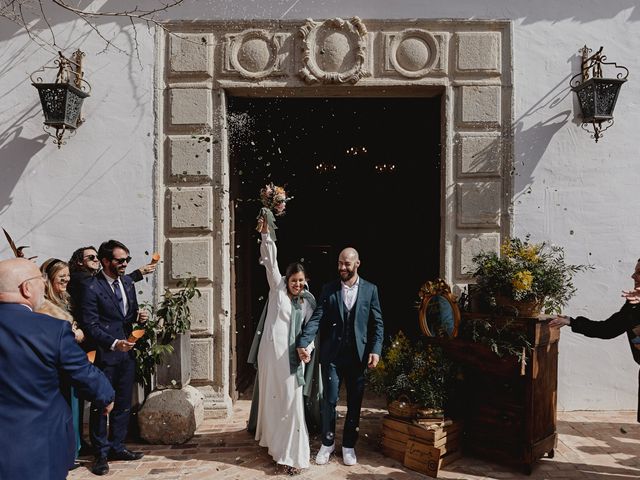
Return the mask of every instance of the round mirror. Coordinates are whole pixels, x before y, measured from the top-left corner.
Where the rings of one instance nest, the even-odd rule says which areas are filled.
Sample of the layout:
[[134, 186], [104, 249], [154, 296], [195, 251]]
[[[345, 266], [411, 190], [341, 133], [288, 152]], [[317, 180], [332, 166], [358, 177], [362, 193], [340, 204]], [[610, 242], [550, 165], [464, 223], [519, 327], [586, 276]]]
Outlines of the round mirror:
[[421, 330], [426, 336], [437, 337], [453, 338], [457, 336], [460, 319], [460, 313], [455, 296], [451, 293], [450, 288], [441, 278], [433, 282], [428, 282], [423, 285], [420, 291], [421, 303], [419, 311], [419, 322]]

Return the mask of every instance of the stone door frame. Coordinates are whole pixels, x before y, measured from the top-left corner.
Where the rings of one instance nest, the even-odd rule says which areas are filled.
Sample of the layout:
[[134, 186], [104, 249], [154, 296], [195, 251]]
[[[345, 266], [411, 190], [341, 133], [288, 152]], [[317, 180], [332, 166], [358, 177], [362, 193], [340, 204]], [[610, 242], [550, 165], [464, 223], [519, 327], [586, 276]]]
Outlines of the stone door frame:
[[165, 260], [158, 276], [158, 291], [176, 287], [178, 280], [196, 275], [203, 295], [193, 305], [194, 320], [191, 333], [191, 384], [203, 391], [208, 416], [223, 416], [231, 412], [229, 357], [233, 295], [232, 274], [233, 244], [229, 203], [229, 167], [226, 115], [226, 94], [258, 96], [429, 96], [442, 93], [441, 276], [456, 287], [467, 283], [471, 257], [480, 250], [498, 250], [502, 238], [510, 234], [511, 218], [513, 141], [512, 30], [511, 21], [423, 20], [362, 20], [356, 17], [349, 19], [266, 21], [174, 22], [166, 24], [167, 30], [158, 32], [156, 70], [157, 166], [155, 176], [158, 243]]

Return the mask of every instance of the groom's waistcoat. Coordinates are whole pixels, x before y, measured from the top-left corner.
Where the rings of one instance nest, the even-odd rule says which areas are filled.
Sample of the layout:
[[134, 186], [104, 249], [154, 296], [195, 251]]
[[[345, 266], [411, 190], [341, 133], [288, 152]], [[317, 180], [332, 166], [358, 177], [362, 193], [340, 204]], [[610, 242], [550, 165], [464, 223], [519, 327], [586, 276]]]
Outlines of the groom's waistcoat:
[[357, 355], [357, 350], [355, 342], [355, 331], [354, 327], [355, 317], [355, 303], [351, 310], [348, 310], [346, 305], [343, 305], [343, 332], [338, 354], [338, 357], [351, 359], [355, 355]]

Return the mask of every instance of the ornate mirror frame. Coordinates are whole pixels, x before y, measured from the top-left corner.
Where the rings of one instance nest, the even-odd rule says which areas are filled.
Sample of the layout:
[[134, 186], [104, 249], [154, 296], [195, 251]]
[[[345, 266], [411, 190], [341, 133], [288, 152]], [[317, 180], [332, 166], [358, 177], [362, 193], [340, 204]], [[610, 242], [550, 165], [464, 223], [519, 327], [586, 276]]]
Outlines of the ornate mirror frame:
[[461, 317], [461, 313], [457, 303], [457, 297], [451, 293], [451, 289], [444, 279], [439, 278], [434, 281], [428, 281], [420, 288], [419, 295], [421, 301], [418, 314], [420, 329], [424, 335], [432, 337], [436, 336], [435, 332], [431, 332], [428, 326], [427, 316], [429, 304], [431, 300], [437, 297], [441, 297], [448, 301], [452, 309], [454, 323], [453, 330], [449, 338], [454, 338], [457, 336]]

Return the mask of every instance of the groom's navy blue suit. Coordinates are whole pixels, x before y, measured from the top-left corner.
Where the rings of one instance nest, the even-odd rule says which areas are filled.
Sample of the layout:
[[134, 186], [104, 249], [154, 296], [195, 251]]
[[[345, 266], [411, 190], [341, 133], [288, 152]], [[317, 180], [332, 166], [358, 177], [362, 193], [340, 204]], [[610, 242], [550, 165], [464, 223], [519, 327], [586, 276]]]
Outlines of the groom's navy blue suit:
[[60, 376], [68, 377], [80, 394], [90, 399], [102, 410], [113, 400], [114, 390], [102, 373], [88, 362], [86, 354], [77, 344], [69, 322], [33, 312], [23, 304], [0, 304], [0, 479], [57, 480], [65, 479], [75, 457], [75, 438], [71, 411], [60, 390]]
[[377, 286], [359, 277], [358, 293], [355, 303], [348, 312], [342, 297], [341, 281], [337, 280], [324, 285], [318, 304], [312, 316], [304, 326], [297, 342], [297, 347], [306, 348], [315, 337], [319, 328], [319, 359], [322, 369], [324, 396], [322, 406], [323, 444], [329, 446], [334, 443], [335, 433], [335, 411], [340, 383], [344, 381], [347, 393], [347, 415], [345, 421], [342, 447], [353, 448], [357, 440], [360, 412], [364, 389], [364, 375], [370, 353], [381, 355], [384, 328]]
[[126, 340], [132, 332], [132, 324], [137, 320], [138, 306], [134, 283], [128, 276], [122, 276], [117, 280], [123, 284], [128, 304], [126, 315], [122, 310], [111, 286], [102, 272], [84, 281], [81, 285], [81, 325], [84, 331], [97, 346], [96, 351], [95, 365], [102, 370], [110, 381], [116, 393], [114, 408], [110, 415], [110, 436], [107, 430], [107, 419], [92, 404], [90, 420], [90, 428], [91, 440], [97, 455], [106, 457], [110, 452], [120, 452], [125, 448], [124, 441], [127, 434], [131, 405], [132, 390], [135, 380], [135, 362], [134, 351], [123, 352], [112, 349], [115, 340]]

